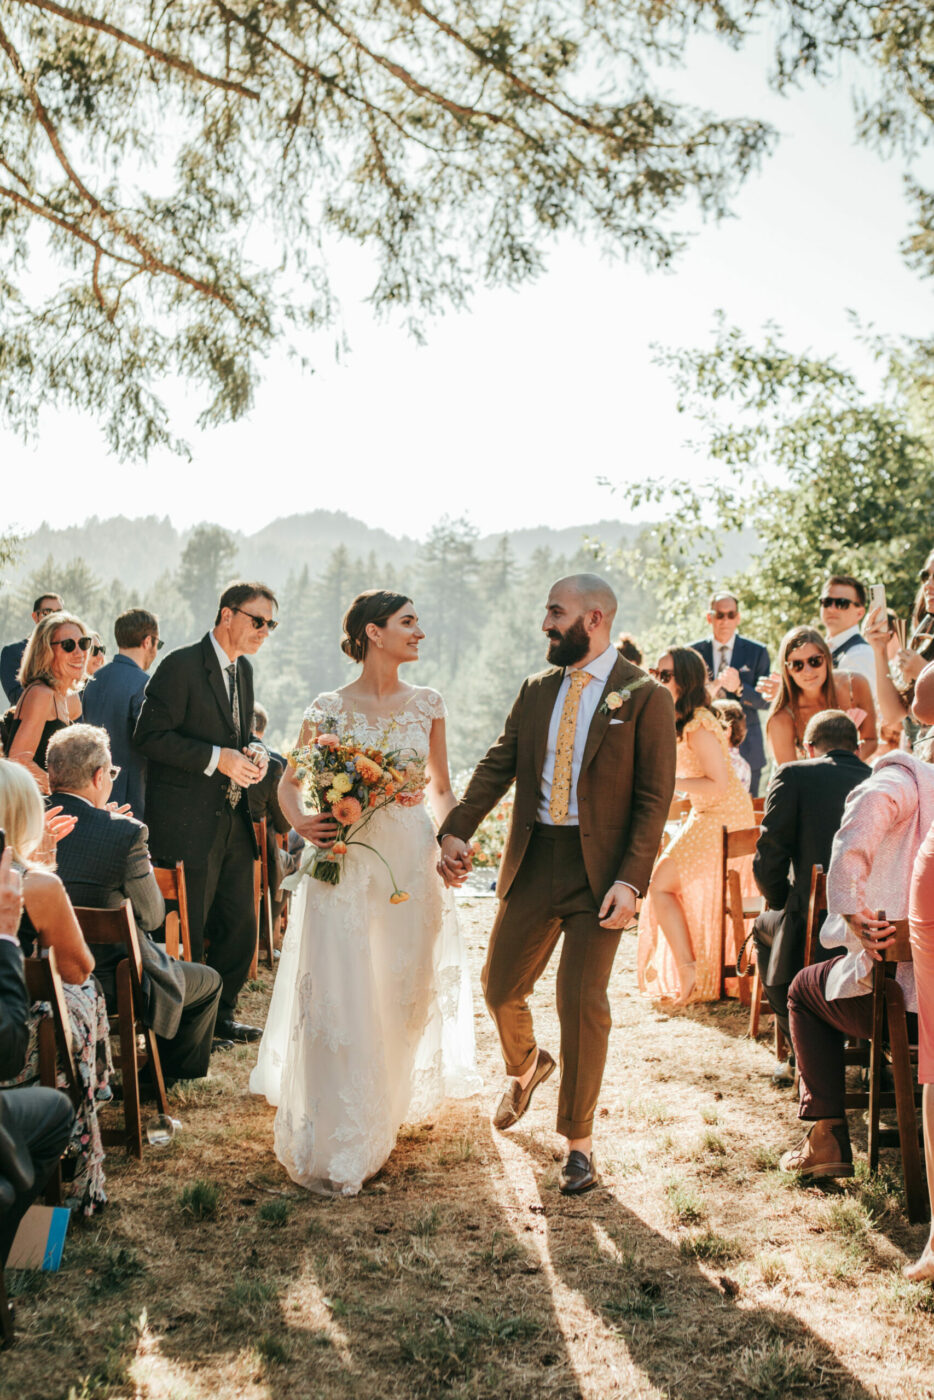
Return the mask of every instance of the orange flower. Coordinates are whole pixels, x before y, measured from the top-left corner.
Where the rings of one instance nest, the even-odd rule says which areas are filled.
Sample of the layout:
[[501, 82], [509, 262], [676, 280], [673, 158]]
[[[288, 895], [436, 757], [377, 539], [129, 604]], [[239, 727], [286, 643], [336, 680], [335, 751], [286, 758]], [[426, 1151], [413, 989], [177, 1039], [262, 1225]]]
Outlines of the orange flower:
[[363, 810], [359, 801], [352, 797], [344, 797], [332, 806], [332, 814], [335, 820], [342, 826], [350, 826], [361, 818]]
[[369, 786], [379, 782], [383, 771], [380, 766], [363, 755], [359, 755], [356, 760], [355, 765], [356, 769], [362, 778]]
[[346, 843], [342, 841], [336, 841], [331, 849], [333, 855], [338, 856], [346, 854], [348, 848]]
[[397, 890], [390, 897], [390, 904], [397, 904], [405, 902], [410, 898], [408, 893], [403, 891]]

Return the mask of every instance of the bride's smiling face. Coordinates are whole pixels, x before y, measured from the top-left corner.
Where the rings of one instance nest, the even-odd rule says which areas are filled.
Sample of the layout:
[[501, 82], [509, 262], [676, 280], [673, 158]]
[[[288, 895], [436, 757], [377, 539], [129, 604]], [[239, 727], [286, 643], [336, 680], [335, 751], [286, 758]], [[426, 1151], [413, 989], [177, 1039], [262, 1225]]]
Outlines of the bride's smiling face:
[[388, 618], [383, 628], [371, 623], [367, 629], [370, 648], [380, 649], [388, 660], [400, 664], [418, 660], [419, 654], [418, 650], [420, 641], [424, 639], [425, 634], [418, 625], [418, 617], [413, 605], [409, 602]]

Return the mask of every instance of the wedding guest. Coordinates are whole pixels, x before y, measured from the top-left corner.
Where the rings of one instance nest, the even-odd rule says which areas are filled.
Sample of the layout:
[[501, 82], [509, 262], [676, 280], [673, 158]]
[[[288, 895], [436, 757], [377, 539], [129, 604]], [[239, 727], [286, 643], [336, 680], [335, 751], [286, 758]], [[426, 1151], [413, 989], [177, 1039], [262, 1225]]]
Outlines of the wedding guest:
[[58, 612], [46, 616], [37, 625], [28, 642], [19, 673], [22, 691], [19, 701], [4, 716], [0, 726], [0, 739], [7, 757], [27, 768], [44, 794], [49, 791], [45, 762], [48, 743], [55, 733], [76, 721], [82, 712], [79, 690], [84, 677], [87, 655], [92, 643], [88, 631], [78, 618], [68, 613]]
[[[41, 1087], [26, 1087], [0, 1093], [0, 1173], [11, 1185], [15, 1193], [12, 1205], [0, 1214], [0, 1270], [5, 1264], [21, 1221], [32, 1201], [41, 1195], [70, 1140], [75, 1114], [69, 1098], [58, 1090]], [[0, 1081], [15, 1078], [22, 1068], [30, 1037], [31, 1010], [23, 972], [23, 955], [17, 938], [23, 901], [21, 875], [13, 866], [13, 853], [8, 845], [0, 859]]]
[[91, 632], [91, 645], [87, 658], [85, 676], [85, 685], [106, 664], [106, 647], [98, 632]]
[[928, 761], [934, 760], [934, 725], [920, 724], [912, 712], [915, 683], [928, 662], [934, 659], [934, 551], [931, 551], [920, 573], [920, 586], [916, 596], [909, 625], [908, 647], [890, 655], [890, 636], [884, 620], [874, 611], [867, 620], [865, 635], [874, 657], [877, 693], [880, 712], [884, 724], [903, 726], [906, 743], [917, 756]]
[[[638, 964], [639, 988], [654, 998], [673, 1001], [675, 1006], [717, 999], [720, 991], [721, 867], [722, 831], [754, 826], [753, 801], [731, 765], [727, 734], [709, 705], [706, 664], [694, 649], [674, 646], [660, 658], [650, 673], [668, 689], [675, 703], [677, 746], [676, 790], [689, 796], [692, 813], [655, 866], [639, 919]], [[739, 865], [744, 894], [755, 894], [751, 857]]]
[[163, 660], [148, 684], [133, 740], [149, 762], [145, 814], [157, 863], [166, 865], [185, 860], [192, 954], [200, 962], [209, 941], [207, 961], [223, 975], [223, 989], [217, 1027], [219, 1037], [235, 1041], [259, 1040], [261, 1029], [236, 1021], [236, 1001], [250, 968], [257, 935], [253, 895], [253, 863], [258, 853], [248, 801], [242, 800], [245, 790], [263, 778], [269, 759], [263, 746], [249, 751], [254, 706], [252, 668], [246, 656], [256, 653], [278, 624], [272, 615], [278, 605], [274, 593], [263, 583], [235, 582], [222, 592], [213, 630], [196, 643], [173, 651]]
[[133, 816], [142, 821], [145, 801], [146, 759], [135, 746], [133, 734], [141, 709], [148, 674], [163, 644], [160, 639], [158, 618], [152, 613], [139, 607], [123, 612], [116, 620], [113, 630], [119, 653], [98, 672], [82, 694], [83, 717], [88, 724], [102, 726], [109, 735], [112, 756], [119, 772], [114, 784], [112, 798], [119, 805], [128, 805]]
[[865, 586], [858, 578], [843, 574], [832, 574], [827, 580], [820, 594], [820, 611], [834, 670], [843, 667], [851, 673], [865, 677], [875, 700], [876, 672], [871, 650], [860, 632], [860, 623], [865, 615], [867, 598]]
[[798, 626], [785, 634], [780, 647], [778, 681], [766, 725], [767, 737], [776, 765], [782, 764], [806, 757], [802, 742], [806, 727], [813, 716], [827, 709], [842, 710], [855, 722], [860, 734], [860, 757], [866, 762], [876, 748], [877, 739], [874, 701], [866, 677], [841, 669], [834, 671], [827, 641], [814, 628]]
[[724, 590], [713, 594], [706, 617], [713, 636], [692, 643], [691, 648], [700, 654], [707, 668], [711, 697], [734, 700], [742, 704], [746, 721], [746, 735], [741, 746], [741, 754], [750, 767], [749, 791], [757, 797], [765, 758], [759, 712], [767, 708], [768, 702], [757, 687], [760, 680], [770, 674], [770, 658], [765, 646], [738, 633], [741, 618], [739, 602], [734, 595]]
[[[0, 823], [22, 878], [24, 905], [18, 936], [25, 957], [38, 955], [42, 949], [53, 948], [62, 981], [82, 1099], [74, 1127], [71, 1151], [76, 1164], [67, 1202], [89, 1216], [106, 1204], [103, 1145], [97, 1115], [97, 1101], [110, 1098], [109, 1082], [113, 1072], [107, 1010], [93, 975], [95, 960], [83, 936], [68, 895], [60, 877], [36, 862], [35, 858], [45, 835], [45, 812], [36, 783], [22, 766], [0, 759]], [[33, 1023], [25, 1064], [18, 1071], [15, 1082], [28, 1084], [39, 1080], [37, 1022]], [[56, 1077], [60, 1088], [68, 1084], [61, 1066]]]
[[[75, 828], [58, 850], [58, 871], [71, 900], [80, 907], [115, 908], [128, 898], [133, 907], [142, 961], [143, 1020], [156, 1034], [164, 1073], [167, 1079], [194, 1079], [207, 1075], [221, 987], [220, 973], [199, 963], [180, 962], [168, 956], [149, 936], [163, 924], [165, 906], [150, 862], [146, 827], [134, 818], [110, 805], [113, 769], [106, 730], [79, 723], [54, 737], [49, 746], [49, 773], [54, 802], [60, 803], [64, 814], [75, 817]], [[116, 1011], [116, 967], [127, 954], [121, 946], [95, 945], [96, 973], [112, 1013]]]
[[[870, 776], [872, 769], [858, 758], [858, 733], [852, 719], [839, 710], [820, 712], [809, 720], [802, 745], [808, 758], [780, 766], [770, 783], [753, 868], [756, 882], [769, 907], [752, 924], [757, 964], [770, 1007], [787, 1041], [791, 1042], [787, 1004], [789, 985], [803, 965], [812, 868], [816, 864], [828, 869], [834, 835], [841, 824], [846, 797]], [[777, 1065], [775, 1081], [781, 1083], [791, 1082], [790, 1063]], [[821, 960], [834, 955], [818, 945], [814, 957]]]
[[[10, 703], [15, 705], [22, 692], [22, 687], [18, 675], [22, 661], [29, 639], [25, 638], [21, 641], [7, 645], [0, 652], [0, 681]], [[64, 603], [58, 594], [45, 594], [36, 599], [33, 606], [32, 619], [34, 625], [53, 613], [64, 611]]]
[[741, 746], [746, 736], [747, 726], [743, 707], [740, 702], [731, 700], [717, 700], [712, 703], [711, 708], [723, 725], [728, 737], [730, 762], [746, 791], [751, 790], [751, 768], [741, 752]]
[[642, 651], [631, 634], [623, 632], [618, 635], [615, 644], [617, 650], [622, 657], [641, 669], [642, 667], [643, 655]]
[[[799, 1117], [810, 1124], [801, 1143], [782, 1157], [780, 1167], [808, 1178], [853, 1176], [852, 1154], [845, 1114], [845, 1040], [850, 1037], [869, 1039], [872, 1029], [872, 965], [880, 950], [890, 946], [893, 929], [888, 919], [907, 918], [912, 867], [934, 819], [934, 767], [904, 752], [893, 752], [880, 759], [871, 776], [849, 795], [833, 846], [827, 881], [828, 915], [820, 934], [824, 949], [843, 949], [843, 955], [803, 968], [792, 981], [788, 996], [789, 1023], [800, 1079]], [[899, 964], [896, 973], [909, 1015], [909, 1037], [914, 1039], [917, 1001], [912, 963]], [[878, 910], [885, 910], [885, 919], [875, 917]]]

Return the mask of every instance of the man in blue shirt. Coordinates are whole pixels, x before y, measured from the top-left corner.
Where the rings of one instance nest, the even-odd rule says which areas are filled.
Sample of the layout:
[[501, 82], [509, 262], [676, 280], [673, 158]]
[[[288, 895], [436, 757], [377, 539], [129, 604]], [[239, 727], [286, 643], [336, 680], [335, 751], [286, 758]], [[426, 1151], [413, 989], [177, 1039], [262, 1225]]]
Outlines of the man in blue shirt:
[[132, 736], [142, 705], [148, 672], [163, 644], [159, 637], [158, 619], [152, 612], [138, 608], [122, 613], [115, 622], [114, 631], [118, 652], [113, 661], [101, 668], [89, 682], [83, 694], [83, 721], [104, 728], [109, 735], [113, 762], [121, 769], [113, 785], [112, 799], [121, 805], [128, 804], [134, 818], [143, 821], [145, 798], [146, 760], [133, 744]]
[[713, 698], [734, 699], [742, 703], [747, 724], [747, 733], [739, 751], [749, 764], [751, 772], [750, 791], [753, 797], [758, 795], [761, 773], [765, 763], [763, 738], [758, 711], [768, 708], [769, 703], [756, 689], [757, 682], [770, 674], [769, 655], [764, 645], [739, 635], [740, 611], [737, 599], [730, 593], [722, 591], [713, 595], [707, 615], [713, 637], [689, 644], [701, 655], [707, 666]]
[[[28, 637], [21, 641], [9, 644], [0, 651], [0, 681], [10, 703], [15, 705], [22, 693], [22, 689], [17, 678], [28, 641]], [[35, 600], [31, 620], [36, 624], [50, 614], [64, 610], [64, 603], [58, 594], [45, 594]]]

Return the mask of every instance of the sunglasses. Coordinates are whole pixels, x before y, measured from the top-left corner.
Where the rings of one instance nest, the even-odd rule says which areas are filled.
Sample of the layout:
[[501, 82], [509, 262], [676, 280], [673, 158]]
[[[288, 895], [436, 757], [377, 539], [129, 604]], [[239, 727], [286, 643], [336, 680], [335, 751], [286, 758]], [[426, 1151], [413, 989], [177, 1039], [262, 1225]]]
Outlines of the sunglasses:
[[717, 620], [732, 620], [737, 618], [738, 614], [736, 610], [731, 610], [727, 611], [715, 611], [713, 615]]
[[813, 655], [806, 658], [790, 659], [786, 661], [786, 667], [795, 673], [800, 673], [807, 665], [815, 670], [825, 665], [825, 658], [820, 655]]
[[925, 568], [920, 571], [919, 577], [921, 584], [926, 583], [932, 578], [932, 571]]
[[821, 608], [835, 608], [839, 610], [847, 610], [852, 607], [860, 605], [852, 600], [838, 597], [823, 597], [819, 600]]
[[649, 668], [649, 674], [663, 684], [666, 684], [672, 681], [674, 677], [674, 671], [670, 669], [665, 669]]
[[160, 638], [154, 638], [157, 651], [162, 650], [165, 644], [164, 641]]
[[60, 646], [65, 653], [70, 654], [77, 648], [84, 652], [88, 651], [92, 644], [90, 637], [85, 636], [78, 639], [69, 638], [52, 642], [51, 646]]
[[231, 610], [242, 614], [251, 620], [254, 630], [261, 630], [264, 626], [269, 632], [273, 632], [279, 625], [278, 621], [266, 619], [248, 612], [238, 607], [234, 606]]
[[106, 646], [102, 644], [97, 645], [93, 645], [91, 649], [91, 655], [95, 657], [106, 654]]

